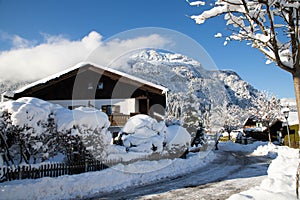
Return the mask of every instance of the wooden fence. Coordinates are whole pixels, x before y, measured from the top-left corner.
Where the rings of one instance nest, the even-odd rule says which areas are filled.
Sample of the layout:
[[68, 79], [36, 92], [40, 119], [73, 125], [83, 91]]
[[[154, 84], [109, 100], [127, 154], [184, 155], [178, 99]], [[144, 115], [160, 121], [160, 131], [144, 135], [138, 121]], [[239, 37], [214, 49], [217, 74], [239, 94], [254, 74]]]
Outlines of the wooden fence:
[[0, 167], [0, 175], [3, 174], [2, 179], [0, 176], [0, 182], [25, 179], [35, 179], [45, 177], [56, 177], [64, 175], [69, 175], [78, 174], [91, 171], [99, 171], [107, 168], [111, 165], [115, 164], [115, 161], [111, 161], [111, 163], [104, 163], [100, 161], [90, 161], [86, 162], [82, 162], [69, 164], [63, 163], [44, 164], [37, 167], [30, 165], [16, 166], [18, 167], [13, 168], [5, 166]]
[[101, 162], [97, 160], [81, 162], [73, 163], [55, 163], [38, 165], [22, 165], [15, 167], [0, 166], [0, 182], [25, 179], [34, 179], [46, 177], [56, 177], [64, 175], [70, 175], [77, 174], [94, 171], [98, 171], [103, 170], [120, 163], [127, 165], [138, 161], [147, 160], [155, 160], [180, 158], [185, 158], [187, 151], [183, 155], [179, 154], [174, 154], [174, 155], [170, 154], [162, 155], [159, 153], [155, 153], [130, 160], [131, 161], [125, 161], [121, 159], [110, 160]]

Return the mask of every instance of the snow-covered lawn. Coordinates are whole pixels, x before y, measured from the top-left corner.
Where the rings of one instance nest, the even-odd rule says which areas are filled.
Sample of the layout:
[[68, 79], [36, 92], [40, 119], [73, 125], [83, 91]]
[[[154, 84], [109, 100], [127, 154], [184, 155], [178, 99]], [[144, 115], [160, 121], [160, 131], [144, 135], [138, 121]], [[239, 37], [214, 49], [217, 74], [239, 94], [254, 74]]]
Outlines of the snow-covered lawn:
[[[217, 159], [218, 151], [214, 151], [208, 150], [208, 151], [189, 154], [187, 159], [176, 159], [172, 160], [168, 159], [157, 161], [141, 161], [127, 165], [119, 164], [111, 168], [97, 172], [91, 172], [77, 175], [67, 176], [63, 176], [55, 178], [44, 178], [33, 180], [22, 180], [0, 183], [0, 199], [65, 199], [90, 197], [98, 193], [122, 189], [132, 186], [141, 185], [170, 177], [175, 177], [196, 170], [205, 165], [209, 165], [212, 160]], [[251, 155], [269, 155], [275, 158], [272, 162], [268, 170], [268, 176], [263, 181], [260, 186], [241, 193], [233, 195], [228, 199], [295, 199], [295, 177], [298, 161], [298, 150], [287, 148], [289, 147], [277, 146], [270, 144], [257, 142], [249, 145], [242, 145], [228, 142], [226, 143], [220, 143], [220, 149], [222, 150], [254, 152]]]

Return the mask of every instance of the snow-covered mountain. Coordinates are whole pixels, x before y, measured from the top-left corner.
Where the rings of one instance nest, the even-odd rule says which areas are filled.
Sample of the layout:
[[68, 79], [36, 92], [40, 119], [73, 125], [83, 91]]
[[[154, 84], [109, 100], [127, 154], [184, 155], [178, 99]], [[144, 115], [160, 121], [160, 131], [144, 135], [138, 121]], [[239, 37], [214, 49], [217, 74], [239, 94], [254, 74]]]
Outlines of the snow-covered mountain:
[[26, 85], [30, 83], [29, 81], [24, 81], [20, 82], [12, 80], [1, 80], [0, 78], [0, 94], [1, 94], [8, 91], [13, 91]]
[[252, 106], [253, 97], [257, 97], [258, 90], [252, 87], [251, 85], [240, 78], [237, 73], [229, 70], [216, 70], [212, 71], [203, 69], [200, 63], [183, 55], [177, 54], [159, 52], [152, 50], [146, 50], [130, 57], [128, 63], [130, 64], [130, 68], [127, 72], [164, 86], [168, 87], [173, 92], [194, 92], [197, 97], [212, 101], [239, 105], [242, 107]]
[[176, 54], [162, 51], [148, 50], [144, 50], [123, 57], [111, 64], [111, 67], [154, 83], [162, 85], [170, 89], [169, 96], [169, 105], [168, 109], [169, 115], [179, 118], [188, 124], [200, 121], [205, 121], [206, 125], [222, 127], [228, 111], [242, 122], [248, 116], [247, 111], [251, 108], [256, 106], [256, 102], [260, 92], [242, 79], [237, 73], [229, 70], [207, 70], [203, 68], [199, 62], [180, 54]]

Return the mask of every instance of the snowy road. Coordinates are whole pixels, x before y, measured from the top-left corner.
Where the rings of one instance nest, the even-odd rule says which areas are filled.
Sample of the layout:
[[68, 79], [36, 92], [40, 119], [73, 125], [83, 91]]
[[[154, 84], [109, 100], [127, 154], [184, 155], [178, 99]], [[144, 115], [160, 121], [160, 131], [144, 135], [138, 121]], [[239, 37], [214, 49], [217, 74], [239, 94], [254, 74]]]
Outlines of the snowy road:
[[265, 156], [253, 156], [246, 152], [228, 151], [216, 151], [218, 157], [208, 165], [198, 169], [197, 171], [178, 177], [165, 180], [151, 184], [127, 189], [122, 191], [117, 191], [110, 193], [102, 194], [91, 199], [187, 199], [185, 198], [194, 199], [204, 199], [208, 200], [217, 199], [226, 199], [233, 194], [246, 190], [254, 186], [259, 185], [262, 180], [267, 174], [267, 170], [272, 158]]

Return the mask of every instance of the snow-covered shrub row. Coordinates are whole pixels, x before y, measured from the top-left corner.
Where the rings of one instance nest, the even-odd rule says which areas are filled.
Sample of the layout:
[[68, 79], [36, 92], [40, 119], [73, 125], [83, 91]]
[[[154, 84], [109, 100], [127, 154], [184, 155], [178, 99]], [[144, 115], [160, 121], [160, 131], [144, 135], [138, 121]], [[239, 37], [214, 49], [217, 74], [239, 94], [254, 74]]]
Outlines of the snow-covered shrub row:
[[3, 158], [4, 165], [18, 165], [22, 163], [33, 164], [45, 161], [70, 162], [92, 159], [102, 160], [117, 159], [127, 161], [144, 158], [152, 158], [152, 156], [158, 159], [165, 158], [173, 158], [182, 156], [190, 146], [191, 137], [187, 130], [179, 125], [177, 121], [158, 122], [154, 119], [146, 115], [137, 115], [129, 119], [119, 134], [119, 145], [111, 144], [112, 136], [108, 129], [110, 123], [106, 114], [98, 110], [91, 108], [81, 107], [74, 110], [70, 110], [54, 104], [35, 98], [26, 97], [14, 101], [10, 101], [0, 104], [0, 154]]
[[79, 108], [74, 110], [70, 110], [62, 107], [39, 99], [26, 97], [27, 98], [21, 98], [15, 101], [10, 101], [0, 104], [0, 134], [1, 138], [0, 142], [2, 155], [7, 164], [36, 163], [47, 160], [61, 154], [67, 156], [63, 159], [70, 162], [76, 160], [84, 159], [87, 156], [98, 158], [107, 154], [106, 147], [110, 145], [111, 135], [107, 130], [110, 123], [106, 114], [91, 108]]
[[180, 157], [188, 149], [190, 145], [191, 137], [187, 130], [177, 124], [167, 124], [170, 126], [166, 126], [166, 123], [162, 121], [158, 122], [152, 118], [147, 115], [140, 114], [130, 118], [127, 122], [124, 127], [119, 134], [118, 139], [120, 144], [124, 146], [129, 154], [132, 152], [139, 153], [144, 153], [144, 155], [150, 155], [153, 153], [159, 154], [160, 156], [167, 157]]

